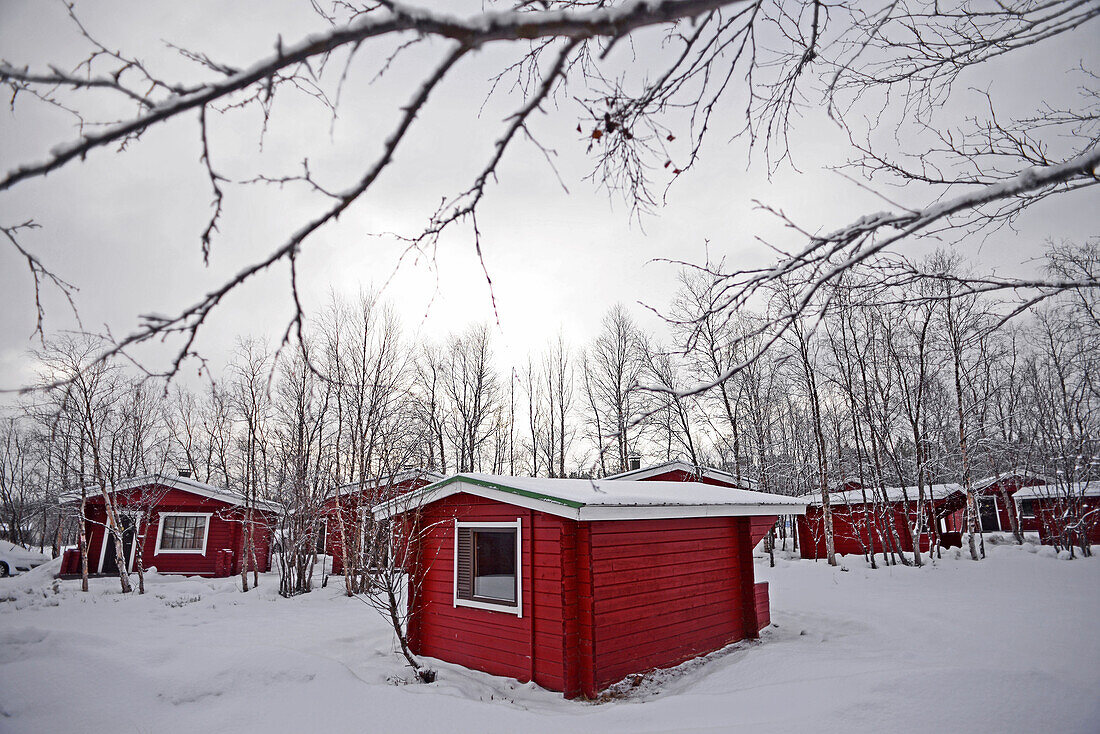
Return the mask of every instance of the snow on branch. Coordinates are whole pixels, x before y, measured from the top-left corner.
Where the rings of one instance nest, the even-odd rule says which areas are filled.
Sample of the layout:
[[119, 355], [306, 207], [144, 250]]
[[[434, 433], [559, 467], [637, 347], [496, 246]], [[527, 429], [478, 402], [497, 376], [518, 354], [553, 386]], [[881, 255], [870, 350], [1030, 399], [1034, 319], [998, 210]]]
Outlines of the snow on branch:
[[[140, 133], [152, 126], [194, 109], [199, 109], [259, 83], [270, 83], [280, 72], [343, 47], [354, 46], [374, 38], [411, 32], [455, 40], [468, 51], [496, 41], [561, 37], [580, 39], [603, 36], [618, 37], [644, 27], [677, 22], [714, 9], [747, 1], [743, 0], [636, 0], [621, 6], [580, 12], [547, 11], [541, 12], [487, 12], [464, 20], [421, 9], [387, 3], [389, 9], [380, 15], [364, 15], [344, 26], [310, 36], [286, 48], [278, 41], [275, 53], [245, 69], [189, 91], [154, 101], [143, 98], [143, 112], [133, 118], [83, 135], [79, 139], [53, 148], [45, 160], [24, 164], [8, 171], [0, 181], [0, 192], [27, 179], [47, 174], [96, 149]], [[0, 82], [20, 85], [41, 84], [107, 88], [132, 97], [136, 94], [116, 81], [65, 74], [55, 69], [47, 74], [31, 73], [0, 62]]]
[[[183, 342], [163, 376], [171, 378], [190, 356], [197, 334], [209, 315], [232, 290], [253, 276], [284, 260], [288, 261], [294, 314], [283, 337], [284, 346], [293, 334], [301, 338], [303, 311], [298, 292], [296, 258], [301, 246], [314, 232], [337, 218], [372, 186], [393, 157], [431, 93], [455, 64], [468, 53], [490, 42], [535, 39], [568, 39], [545, 74], [539, 89], [511, 116], [491, 158], [470, 189], [443, 206], [418, 240], [435, 237], [452, 222], [475, 217], [475, 210], [506, 149], [562, 78], [572, 53], [582, 40], [597, 37], [617, 38], [644, 27], [671, 24], [729, 5], [746, 4], [747, 0], [638, 0], [607, 9], [487, 12], [464, 19], [390, 3], [370, 13], [360, 14], [344, 24], [285, 47], [279, 40], [274, 54], [240, 71], [211, 61], [202, 65], [224, 78], [188, 88], [161, 82], [152, 82], [143, 107], [131, 118], [84, 134], [77, 140], [55, 147], [45, 160], [20, 166], [0, 178], [0, 192], [29, 179], [44, 175], [111, 143], [140, 136], [147, 128], [196, 109], [199, 113], [202, 160], [213, 191], [213, 214], [202, 236], [204, 259], [208, 256], [211, 236], [216, 231], [222, 203], [221, 176], [211, 165], [206, 130], [206, 111], [216, 103], [236, 105], [232, 95], [252, 88], [255, 98], [269, 99], [275, 84], [313, 74], [309, 61], [344, 47], [354, 50], [370, 39], [414, 33], [422, 37], [450, 38], [454, 43], [443, 60], [425, 74], [422, 83], [409, 102], [400, 108], [399, 120], [380, 153], [353, 186], [341, 191], [326, 192], [333, 201], [327, 210], [299, 228], [269, 254], [235, 274], [190, 307], [172, 316], [142, 317], [138, 328], [123, 338], [110, 340], [113, 346], [98, 357], [102, 361], [124, 354], [127, 348], [158, 338], [181, 335]], [[90, 59], [87, 77], [67, 76], [55, 69], [45, 77], [0, 64], [0, 80], [18, 89], [38, 82], [112, 91], [131, 97], [130, 89], [91, 76]], [[129, 68], [133, 62], [101, 45], [85, 34], [98, 49], [92, 57], [104, 53]], [[145, 79], [155, 79], [142, 68]]]
[[[717, 287], [722, 296], [713, 310], [727, 314], [746, 305], [752, 297], [775, 285], [793, 286], [789, 308], [737, 338], [740, 343], [752, 340], [755, 346], [744, 359], [713, 379], [681, 391], [659, 386], [647, 388], [655, 392], [672, 392], [678, 399], [701, 394], [730, 379], [757, 360], [807, 314], [814, 299], [825, 285], [835, 281], [848, 271], [894, 245], [956, 214], [977, 211], [983, 206], [1061, 186], [1079, 187], [1100, 184], [1100, 144], [1062, 163], [1044, 167], [1031, 167], [1004, 181], [984, 186], [965, 194], [931, 204], [923, 209], [900, 212], [881, 212], [864, 216], [844, 227], [820, 236], [807, 235], [810, 241], [801, 251], [784, 257], [771, 268], [735, 272], [722, 276]], [[1060, 284], [1067, 288], [1083, 287], [1081, 283], [1072, 281]], [[1053, 284], [1036, 282], [1037, 287], [1050, 289]], [[882, 230], [893, 230], [885, 236], [876, 237]], [[1012, 287], [1028, 287], [1022, 281]]]

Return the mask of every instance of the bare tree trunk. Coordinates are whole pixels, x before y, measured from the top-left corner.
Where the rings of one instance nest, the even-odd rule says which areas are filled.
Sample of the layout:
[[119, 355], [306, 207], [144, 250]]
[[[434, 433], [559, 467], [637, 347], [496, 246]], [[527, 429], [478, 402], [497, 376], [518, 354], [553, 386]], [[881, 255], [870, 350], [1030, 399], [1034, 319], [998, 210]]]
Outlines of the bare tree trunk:
[[89, 591], [88, 549], [86, 531], [86, 490], [82, 483], [81, 490], [80, 515], [79, 524], [78, 542], [81, 558], [81, 589], [84, 593]]
[[959, 445], [962, 464], [963, 484], [966, 495], [967, 507], [967, 522], [968, 548], [972, 560], [978, 560], [984, 556], [984, 547], [981, 557], [978, 551], [975, 538], [977, 523], [978, 510], [976, 497], [971, 485], [970, 466], [970, 459], [967, 444], [963, 403], [963, 396], [960, 360], [962, 356], [956, 353], [954, 361], [954, 374], [957, 412]]
[[53, 536], [53, 541], [51, 549], [52, 553], [52, 558], [57, 558], [60, 553], [60, 549], [63, 544], [63, 514], [59, 511], [56, 516], [57, 519]]
[[135, 550], [135, 565], [138, 576], [138, 589], [139, 595], [145, 595], [143, 552], [146, 538], [146, 534], [149, 521], [149, 511], [147, 508], [141, 519], [141, 527], [140, 534], [135, 533], [135, 542], [137, 546]]
[[252, 565], [253, 581], [253, 588], [258, 587], [259, 583], [258, 574], [259, 563], [256, 553], [256, 546], [254, 540], [254, 530], [252, 513], [249, 509], [248, 546], [248, 550]]
[[343, 570], [343, 574], [345, 582], [345, 594], [350, 597], [354, 595], [351, 564], [352, 554], [349, 546], [346, 528], [345, 515], [343, 508], [341, 504], [339, 490], [337, 490], [336, 501], [336, 505], [337, 521], [339, 529], [341, 548]]
[[1023, 545], [1023, 534], [1020, 525], [1016, 504], [1011, 499], [1008, 493], [1005, 489], [1001, 488], [1000, 493], [1010, 520], [1010, 527], [1015, 541], [1017, 545]]
[[[246, 519], [245, 526], [242, 530], [242, 547], [240, 575], [241, 573], [242, 592], [248, 592], [249, 588], [247, 568], [247, 552], [248, 542], [247, 538], [248, 528], [248, 524]], [[287, 549], [280, 547], [281, 555], [285, 555]]]

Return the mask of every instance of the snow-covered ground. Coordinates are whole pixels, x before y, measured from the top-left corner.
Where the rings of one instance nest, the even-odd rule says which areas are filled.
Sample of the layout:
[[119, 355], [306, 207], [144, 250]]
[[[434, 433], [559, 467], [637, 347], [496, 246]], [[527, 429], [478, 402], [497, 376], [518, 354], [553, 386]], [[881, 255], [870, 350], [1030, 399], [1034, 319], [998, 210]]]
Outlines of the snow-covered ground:
[[361, 601], [341, 596], [339, 578], [327, 588], [288, 601], [275, 596], [276, 578], [262, 577], [260, 590], [241, 595], [231, 581], [152, 576], [146, 597], [119, 595], [116, 580], [94, 579], [92, 593], [80, 594], [78, 582], [53, 580], [57, 561], [20, 577], [0, 580], [0, 732], [280, 732], [284, 731], [549, 732], [930, 732], [1100, 732], [1100, 557], [1065, 561], [1045, 549], [990, 546], [988, 560], [976, 564], [950, 554], [933, 567], [868, 570], [860, 559], [847, 559], [847, 571], [808, 561], [778, 561], [774, 570], [758, 559], [758, 578], [771, 582], [773, 625], [758, 643], [744, 643], [650, 678], [599, 704], [565, 701], [560, 695], [438, 662], [436, 684], [411, 684], [383, 621]]

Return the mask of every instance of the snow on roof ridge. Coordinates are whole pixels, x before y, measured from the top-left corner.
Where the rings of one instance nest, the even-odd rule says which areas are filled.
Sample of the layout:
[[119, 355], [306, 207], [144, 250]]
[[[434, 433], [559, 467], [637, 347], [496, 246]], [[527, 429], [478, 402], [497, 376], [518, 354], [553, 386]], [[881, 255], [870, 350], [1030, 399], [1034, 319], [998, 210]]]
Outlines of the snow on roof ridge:
[[[190, 477], [170, 476], [159, 471], [147, 474], [124, 478], [107, 487], [110, 493], [156, 484], [160, 484], [167, 487], [179, 489], [236, 505], [243, 505], [246, 501], [244, 495], [233, 490], [202, 482]], [[278, 505], [267, 500], [257, 499], [256, 506], [272, 510], [279, 510]], [[86, 485], [86, 489], [99, 493], [98, 484]], [[72, 494], [67, 501], [79, 498], [79, 494]]]
[[748, 478], [737, 479], [734, 474], [712, 466], [700, 464], [694, 464], [681, 459], [677, 459], [650, 466], [626, 471], [604, 477], [603, 480], [611, 480], [620, 481], [637, 474], [658, 473], [679, 468], [690, 474], [702, 476], [708, 474], [719, 475], [724, 478], [728, 478], [732, 482], [747, 485], [754, 485], [754, 481]]
[[1049, 482], [1045, 484], [1021, 488], [1014, 493], [1013, 498], [1017, 500], [1036, 499], [1057, 499], [1071, 496], [1078, 497], [1093, 497], [1100, 496], [1100, 480], [1093, 479], [1081, 482], [1065, 483]]
[[1017, 467], [1012, 468], [988, 477], [987, 476], [972, 483], [972, 488], [981, 490], [1004, 479], [1016, 476], [1039, 479], [1046, 483], [1050, 483], [1050, 478], [1031, 470], [1021, 469]]
[[[871, 486], [839, 492], [830, 491], [830, 505], [856, 505], [865, 504], [864, 495], [868, 503], [875, 501], [876, 497], [885, 497], [888, 502], [909, 501], [916, 501], [919, 496], [919, 488], [915, 485], [898, 487], [886, 487], [880, 488]], [[955, 483], [939, 483], [941, 484], [925, 485], [926, 498], [937, 499], [942, 499], [955, 493], [964, 491], [963, 485]], [[810, 504], [820, 505], [820, 495], [815, 490], [801, 497], [810, 498]]]
[[376, 517], [387, 517], [438, 501], [461, 491], [581, 521], [648, 517], [689, 517], [784, 514], [803, 514], [807, 502], [801, 499], [740, 488], [692, 482], [523, 477], [464, 472], [380, 504], [373, 509]]
[[[431, 469], [417, 468], [409, 468], [388, 474], [367, 479], [362, 485], [365, 488], [378, 486], [381, 482], [386, 481], [390, 484], [399, 484], [407, 477], [413, 477], [422, 476], [428, 479], [433, 483], [446, 479], [445, 475]], [[352, 481], [337, 486], [335, 490], [358, 489], [362, 484], [358, 481]]]
[[[694, 488], [699, 492], [719, 498], [712, 504], [803, 504], [798, 498], [736, 487], [724, 487], [697, 482], [655, 481], [604, 478], [600, 479], [570, 478], [525, 477], [468, 472], [456, 475], [452, 479], [465, 477], [493, 482], [519, 489], [524, 489], [523, 484], [542, 486], [547, 489], [564, 488], [568, 482], [574, 487], [587, 485], [593, 488], [592, 496], [612, 498], [618, 495], [627, 495], [631, 492], [639, 492], [644, 495], [659, 494], [659, 490], [664, 490], [670, 500], [670, 504], [687, 504], [678, 500], [689, 495], [688, 488]], [[740, 498], [739, 502], [728, 502], [735, 497]], [[584, 504], [599, 504], [597, 501]]]

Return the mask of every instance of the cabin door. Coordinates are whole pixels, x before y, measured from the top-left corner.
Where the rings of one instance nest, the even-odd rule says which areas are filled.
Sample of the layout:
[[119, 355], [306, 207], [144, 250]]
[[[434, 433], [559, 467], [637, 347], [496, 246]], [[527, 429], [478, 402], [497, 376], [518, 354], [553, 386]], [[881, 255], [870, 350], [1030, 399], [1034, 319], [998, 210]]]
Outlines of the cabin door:
[[979, 516], [982, 532], [993, 532], [1001, 530], [997, 505], [995, 497], [981, 497], [979, 500]]
[[[120, 513], [119, 520], [122, 530], [123, 556], [127, 561], [127, 572], [132, 565], [136, 527], [136, 520], [133, 516]], [[118, 574], [118, 569], [115, 550], [116, 540], [114, 535], [109, 529], [105, 528], [105, 543], [101, 565], [100, 572], [104, 574]]]

